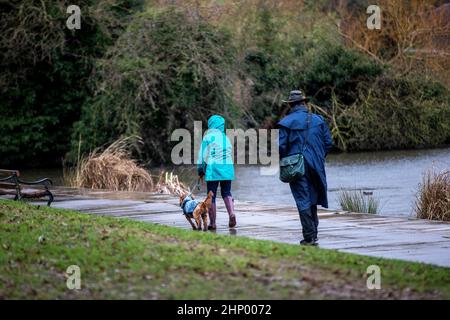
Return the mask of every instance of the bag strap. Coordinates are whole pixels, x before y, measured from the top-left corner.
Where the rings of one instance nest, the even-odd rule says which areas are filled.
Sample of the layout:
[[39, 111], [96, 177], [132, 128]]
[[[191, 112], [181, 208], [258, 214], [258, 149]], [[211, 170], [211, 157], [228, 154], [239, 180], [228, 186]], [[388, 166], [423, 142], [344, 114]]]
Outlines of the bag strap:
[[311, 112], [308, 107], [307, 125], [307, 127], [305, 131], [304, 138], [303, 147], [302, 149], [302, 153], [303, 155], [306, 149], [307, 143], [307, 138], [309, 131], [311, 119]]

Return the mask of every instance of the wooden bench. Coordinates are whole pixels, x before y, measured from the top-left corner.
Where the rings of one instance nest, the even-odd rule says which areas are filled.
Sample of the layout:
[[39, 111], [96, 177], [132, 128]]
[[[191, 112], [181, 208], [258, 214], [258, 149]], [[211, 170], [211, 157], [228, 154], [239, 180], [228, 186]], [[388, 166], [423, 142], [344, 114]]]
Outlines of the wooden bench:
[[[36, 199], [46, 197], [48, 197], [47, 205], [50, 206], [54, 199], [53, 195], [50, 191], [48, 187], [52, 185], [52, 180], [45, 178], [40, 180], [32, 181], [21, 180], [20, 176], [20, 172], [16, 170], [6, 170], [0, 169], [0, 195], [15, 195], [14, 200], [31, 199]], [[23, 190], [23, 186], [43, 186], [45, 190], [40, 190], [25, 192]]]

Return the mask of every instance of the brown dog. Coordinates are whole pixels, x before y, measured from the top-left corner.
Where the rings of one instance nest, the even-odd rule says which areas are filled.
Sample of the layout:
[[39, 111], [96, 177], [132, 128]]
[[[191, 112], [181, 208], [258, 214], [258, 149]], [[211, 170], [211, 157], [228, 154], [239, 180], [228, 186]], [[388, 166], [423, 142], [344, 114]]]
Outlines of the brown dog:
[[[206, 199], [202, 202], [198, 203], [191, 194], [188, 199], [188, 194], [180, 196], [180, 206], [183, 210], [183, 213], [193, 229], [194, 230], [202, 230], [202, 221], [203, 223], [203, 231], [207, 231], [208, 212], [211, 207], [211, 205], [213, 194], [212, 190], [208, 194]], [[196, 206], [191, 214], [189, 208]], [[196, 226], [192, 221], [193, 218], [195, 220]]]

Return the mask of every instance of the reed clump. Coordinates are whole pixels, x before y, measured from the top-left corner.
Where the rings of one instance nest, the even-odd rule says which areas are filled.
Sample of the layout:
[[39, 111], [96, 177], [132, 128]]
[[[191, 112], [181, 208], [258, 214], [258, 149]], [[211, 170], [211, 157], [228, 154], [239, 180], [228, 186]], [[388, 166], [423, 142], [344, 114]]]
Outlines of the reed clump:
[[159, 193], [180, 195], [188, 193], [190, 191], [188, 187], [179, 180], [179, 177], [171, 172], [163, 171], [159, 176], [158, 180], [154, 188], [154, 191]]
[[361, 190], [341, 190], [338, 199], [339, 203], [343, 210], [353, 212], [362, 213], [377, 214], [379, 211], [379, 200], [370, 193], [366, 193]]
[[434, 169], [430, 169], [424, 173], [422, 181], [419, 185], [419, 189], [416, 196], [415, 211], [417, 218], [424, 219], [444, 221], [450, 221], [450, 170], [444, 170], [439, 172]]
[[74, 187], [94, 189], [105, 189], [117, 191], [152, 191], [154, 184], [151, 175], [147, 170], [143, 168], [132, 158], [130, 150], [135, 137], [120, 138], [101, 152], [98, 148], [86, 156], [78, 160], [76, 167], [66, 174], [66, 180], [67, 184]]
[[131, 151], [136, 143], [142, 143], [142, 138], [135, 136], [124, 137], [119, 139], [102, 151], [99, 148], [84, 157], [78, 156], [77, 164], [74, 168], [65, 169], [64, 174], [65, 184], [73, 187], [93, 189], [102, 189], [118, 191], [154, 192], [158, 193], [179, 195], [189, 192], [189, 188], [179, 180], [178, 176], [172, 172], [162, 171], [158, 176], [152, 176], [150, 172], [139, 165], [137, 161], [133, 159]]

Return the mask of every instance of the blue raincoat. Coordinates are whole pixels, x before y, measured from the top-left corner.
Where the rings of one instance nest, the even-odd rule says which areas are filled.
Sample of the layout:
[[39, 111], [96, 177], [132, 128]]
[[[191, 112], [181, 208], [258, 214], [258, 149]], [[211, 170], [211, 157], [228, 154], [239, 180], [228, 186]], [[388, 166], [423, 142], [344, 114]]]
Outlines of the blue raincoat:
[[205, 181], [211, 181], [234, 180], [234, 175], [233, 152], [231, 144], [225, 133], [225, 122], [224, 118], [218, 115], [212, 115], [208, 121], [208, 129], [204, 135], [198, 156], [197, 168], [199, 175], [203, 173], [205, 174]]
[[[299, 210], [304, 210], [314, 205], [320, 205], [326, 208], [328, 207], [327, 192], [327, 185], [325, 169], [325, 159], [327, 154], [332, 147], [332, 138], [328, 126], [322, 117], [315, 114], [311, 114], [310, 126], [306, 138], [306, 148], [304, 154], [306, 174], [300, 180], [290, 184], [291, 190]], [[306, 106], [299, 105], [294, 107], [290, 113], [278, 123], [279, 133], [279, 153], [281, 158], [290, 155], [301, 153], [304, 145], [304, 138], [306, 133], [308, 112]]]

